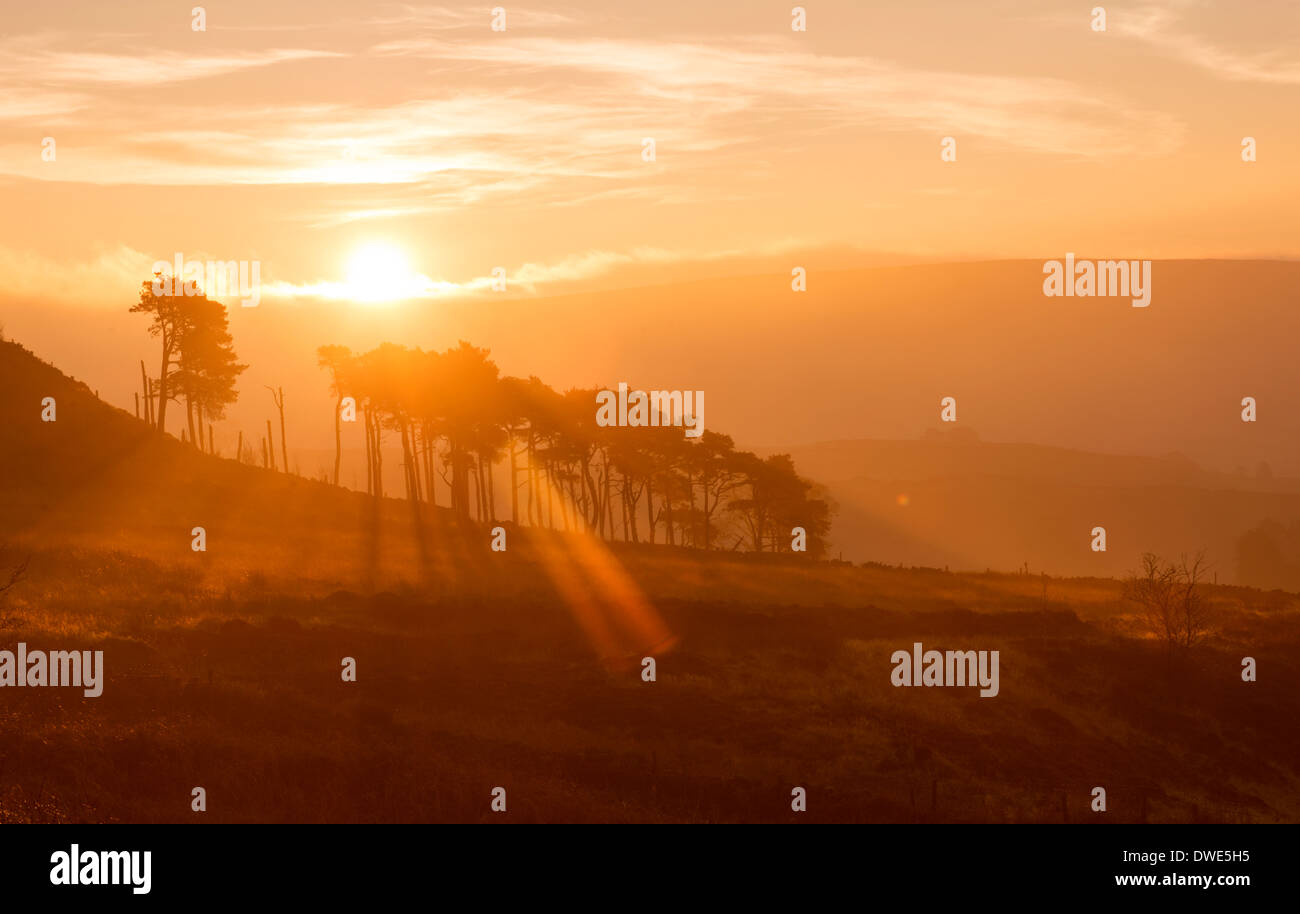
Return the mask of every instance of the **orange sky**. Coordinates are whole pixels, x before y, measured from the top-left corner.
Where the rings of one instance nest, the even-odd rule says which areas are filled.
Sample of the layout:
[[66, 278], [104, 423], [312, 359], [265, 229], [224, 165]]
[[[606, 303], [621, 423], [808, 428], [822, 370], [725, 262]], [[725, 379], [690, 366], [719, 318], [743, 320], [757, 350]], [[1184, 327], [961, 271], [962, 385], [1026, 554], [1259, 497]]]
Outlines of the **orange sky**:
[[[667, 280], [685, 265], [834, 245], [939, 258], [1057, 256], [1064, 250], [1122, 251], [1126, 257], [1295, 256], [1300, 250], [1296, 219], [1300, 10], [1292, 3], [1161, 2], [1108, 4], [1107, 32], [1093, 32], [1087, 3], [811, 3], [806, 34], [791, 31], [789, 2], [507, 5], [506, 31], [492, 32], [489, 6], [227, 2], [207, 8], [207, 31], [193, 32], [189, 10], [173, 3], [5, 5], [0, 51], [0, 184], [10, 216], [0, 228], [0, 291], [94, 299], [86, 286], [129, 278], [179, 251], [196, 258], [259, 260], [270, 291], [313, 291], [345, 280], [352, 251], [372, 241], [397, 245], [430, 290], [475, 286], [500, 265], [516, 283], [581, 282], [632, 264], [649, 264]], [[1259, 162], [1242, 164], [1239, 143], [1248, 134], [1259, 141]], [[956, 163], [939, 160], [943, 136], [958, 140]], [[656, 162], [641, 161], [642, 138], [656, 139]], [[39, 154], [46, 135], [58, 144], [53, 163]]]
[[[1300, 7], [1288, 1], [1107, 3], [1107, 31], [1093, 31], [1090, 2], [817, 2], [806, 4], [808, 31], [791, 31], [791, 2], [506, 4], [506, 31], [492, 31], [491, 5], [228, 1], [206, 6], [206, 32], [192, 31], [191, 4], [9, 3], [0, 14], [0, 296], [7, 332], [126, 406], [151, 340], [127, 310], [155, 261], [185, 258], [259, 262], [262, 304], [231, 316], [237, 351], [251, 364], [229, 430], [261, 423], [265, 385], [295, 372], [295, 400], [329, 404], [310, 352], [325, 341], [370, 345], [381, 338], [441, 349], [464, 327], [503, 358], [506, 373], [539, 373], [552, 385], [614, 383], [628, 356], [653, 362], [628, 339], [598, 337], [609, 311], [593, 307], [583, 353], [564, 352], [561, 339], [529, 334], [527, 352], [493, 329], [492, 313], [453, 321], [449, 298], [488, 303], [492, 268], [505, 268], [510, 299], [668, 283], [708, 276], [787, 276], [793, 263], [826, 270], [925, 260], [1086, 257], [1167, 258], [1300, 256], [1300, 104]], [[380, 279], [415, 298], [405, 303], [349, 303], [360, 285]], [[747, 437], [776, 445], [815, 432], [754, 421]], [[741, 404], [724, 400], [710, 410], [723, 425]], [[1257, 139], [1258, 162], [1241, 161], [1242, 137]], [[945, 136], [957, 140], [956, 162], [939, 157]], [[1137, 439], [1096, 442], [1100, 449], [1148, 445]], [[656, 139], [656, 161], [642, 160], [644, 137]], [[738, 359], [767, 356], [733, 340]], [[841, 434], [863, 438], [881, 430], [853, 425]], [[903, 429], [925, 428], [930, 416], [899, 420]], [[55, 140], [55, 160], [42, 159], [43, 138]], [[662, 381], [676, 388], [700, 386], [686, 376]]]

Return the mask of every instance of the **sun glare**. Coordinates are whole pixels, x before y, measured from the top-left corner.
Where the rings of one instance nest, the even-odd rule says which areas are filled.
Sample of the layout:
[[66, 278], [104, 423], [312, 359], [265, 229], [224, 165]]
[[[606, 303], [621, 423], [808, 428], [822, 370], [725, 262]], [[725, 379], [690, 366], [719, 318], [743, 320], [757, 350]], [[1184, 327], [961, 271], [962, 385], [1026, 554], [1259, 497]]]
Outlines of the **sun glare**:
[[375, 243], [358, 248], [349, 259], [347, 267], [347, 284], [350, 297], [358, 301], [371, 302], [392, 301], [412, 296], [416, 278], [412, 272], [403, 251], [399, 248], [389, 244]]

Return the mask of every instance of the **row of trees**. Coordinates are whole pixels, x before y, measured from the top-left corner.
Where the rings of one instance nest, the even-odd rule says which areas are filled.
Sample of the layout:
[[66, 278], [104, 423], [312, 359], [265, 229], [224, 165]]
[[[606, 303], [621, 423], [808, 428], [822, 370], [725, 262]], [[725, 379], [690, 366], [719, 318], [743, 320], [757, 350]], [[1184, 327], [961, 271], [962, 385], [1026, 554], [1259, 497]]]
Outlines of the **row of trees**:
[[[416, 505], [437, 505], [435, 479], [440, 478], [450, 492], [450, 507], [459, 517], [497, 521], [496, 466], [508, 466], [510, 519], [517, 523], [554, 529], [582, 529], [607, 538], [716, 548], [789, 551], [795, 526], [805, 530], [806, 551], [817, 556], [825, 552], [832, 508], [822, 492], [800, 477], [786, 454], [765, 458], [735, 449], [731, 437], [707, 430], [697, 439], [686, 438], [681, 427], [598, 427], [594, 389], [557, 392], [536, 378], [502, 377], [487, 351], [464, 342], [444, 352], [428, 352], [388, 343], [358, 355], [343, 346], [323, 346], [318, 351], [320, 366], [329, 369], [336, 401], [334, 485], [339, 483], [344, 421], [355, 417], [363, 431], [368, 493], [383, 496], [385, 435], [394, 436], [401, 447], [404, 494]], [[146, 280], [131, 312], [150, 316], [149, 332], [161, 342], [159, 375], [151, 379], [143, 365], [146, 421], [165, 432], [169, 403], [184, 403], [189, 441], [202, 448], [204, 424], [220, 419], [237, 396], [235, 382], [247, 367], [236, 360], [224, 305], [205, 296], [195, 283], [173, 285]], [[280, 411], [285, 470], [283, 393], [271, 391]], [[262, 460], [274, 458], [269, 422]], [[346, 417], [345, 398], [355, 402], [355, 411]]]
[[158, 294], [155, 281], [145, 280], [142, 285], [138, 302], [129, 311], [150, 315], [149, 333], [161, 341], [161, 362], [158, 378], [145, 377], [145, 418], [160, 431], [165, 431], [168, 404], [172, 402], [185, 403], [189, 442], [202, 446], [204, 422], [223, 419], [226, 406], [238, 398], [234, 383], [247, 366], [239, 363], [233, 349], [225, 305], [206, 297], [195, 284], [169, 286], [178, 294]]
[[441, 478], [450, 493], [450, 508], [460, 517], [496, 521], [495, 466], [505, 467], [512, 522], [554, 529], [582, 529], [608, 539], [667, 543], [709, 549], [747, 549], [766, 552], [790, 551], [793, 527], [804, 528], [808, 553], [825, 554], [831, 504], [813, 484], [799, 477], [789, 456], [761, 457], [736, 449], [730, 436], [706, 430], [698, 439], [685, 438], [681, 427], [602, 427], [596, 424], [596, 389], [575, 389], [560, 394], [536, 378], [502, 377], [487, 351], [464, 342], [442, 353], [387, 344], [357, 355], [342, 345], [320, 347], [318, 364], [330, 372], [335, 403], [335, 459], [333, 481], [338, 485], [344, 421], [355, 418], [364, 433], [368, 493], [382, 497], [384, 436], [392, 435], [401, 446], [404, 494], [416, 504], [436, 505], [435, 479]]

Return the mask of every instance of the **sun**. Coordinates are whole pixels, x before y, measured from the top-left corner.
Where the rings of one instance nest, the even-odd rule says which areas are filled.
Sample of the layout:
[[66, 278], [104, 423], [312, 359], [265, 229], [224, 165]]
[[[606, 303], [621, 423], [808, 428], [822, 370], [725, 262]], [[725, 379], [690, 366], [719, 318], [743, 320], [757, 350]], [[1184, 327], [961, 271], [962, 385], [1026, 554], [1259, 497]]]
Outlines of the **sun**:
[[405, 254], [399, 247], [385, 243], [371, 243], [358, 248], [349, 259], [347, 266], [347, 284], [349, 297], [359, 301], [372, 302], [392, 301], [410, 297], [415, 291], [416, 279], [409, 265]]

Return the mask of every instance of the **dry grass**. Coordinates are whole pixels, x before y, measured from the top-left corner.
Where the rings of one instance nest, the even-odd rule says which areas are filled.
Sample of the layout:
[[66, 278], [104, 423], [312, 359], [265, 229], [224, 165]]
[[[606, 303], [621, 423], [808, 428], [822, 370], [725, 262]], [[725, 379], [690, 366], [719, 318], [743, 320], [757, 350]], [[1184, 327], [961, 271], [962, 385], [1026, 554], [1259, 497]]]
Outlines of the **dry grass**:
[[[1267, 595], [1234, 589], [1219, 593], [1225, 636], [1174, 667], [1153, 644], [1125, 636], [1112, 582], [1050, 581], [1050, 606], [1020, 578], [823, 565], [812, 568], [634, 550], [612, 556], [641, 586], [680, 644], [659, 658], [658, 682], [643, 683], [636, 666], [603, 662], [569, 608], [534, 564], [544, 552], [520, 539], [505, 568], [471, 586], [373, 592], [368, 597], [299, 566], [294, 573], [195, 571], [189, 559], [168, 565], [124, 554], [59, 549], [34, 553], [31, 575], [0, 613], [3, 645], [103, 648], [108, 674], [103, 698], [57, 689], [0, 691], [3, 821], [188, 821], [190, 788], [208, 788], [208, 821], [487, 821], [490, 788], [507, 786], [511, 821], [784, 821], [792, 786], [809, 789], [808, 821], [1094, 821], [1086, 805], [1093, 785], [1108, 787], [1111, 820], [1154, 820], [1295, 821], [1300, 737], [1280, 724], [1298, 713], [1294, 602], [1270, 607]], [[915, 640], [937, 648], [1000, 649], [1002, 692], [995, 700], [961, 689], [896, 689], [889, 684], [889, 654]], [[1261, 682], [1241, 684], [1238, 660], [1247, 651], [1260, 661]], [[340, 682], [341, 657], [358, 658], [359, 682]]]

